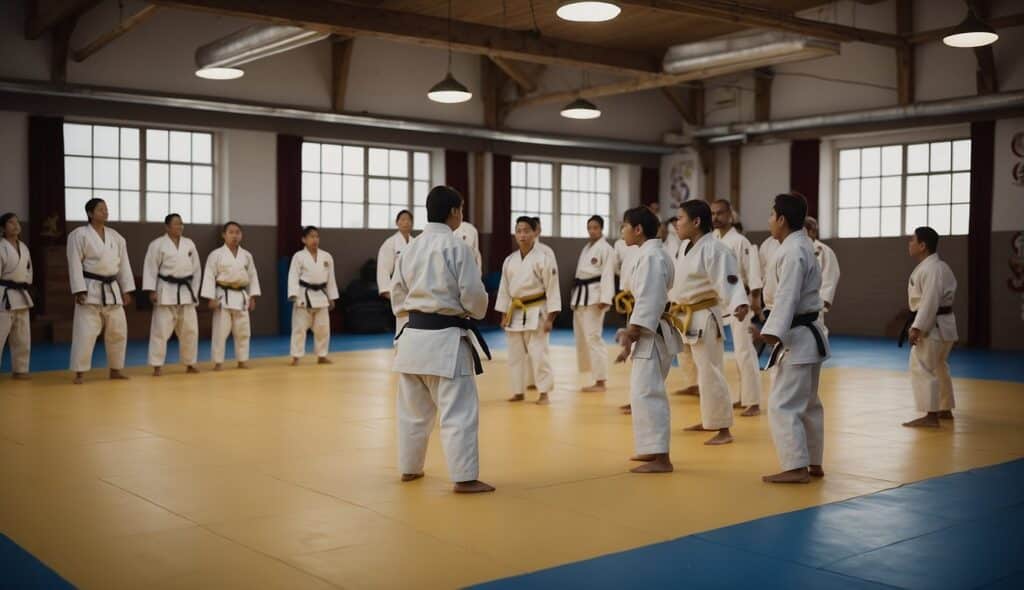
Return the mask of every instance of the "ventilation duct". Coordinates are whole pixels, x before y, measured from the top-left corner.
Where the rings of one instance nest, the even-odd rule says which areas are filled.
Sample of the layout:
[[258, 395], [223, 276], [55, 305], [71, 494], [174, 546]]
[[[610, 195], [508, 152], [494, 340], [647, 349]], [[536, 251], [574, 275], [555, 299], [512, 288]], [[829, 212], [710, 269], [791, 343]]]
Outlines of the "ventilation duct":
[[669, 75], [708, 70], [719, 71], [723, 70], [736, 71], [795, 61], [838, 55], [840, 51], [840, 43], [781, 32], [766, 32], [677, 45], [668, 49], [663, 60], [663, 71]]
[[255, 25], [243, 29], [198, 48], [195, 54], [196, 65], [199, 69], [212, 68], [230, 68], [301, 47], [328, 38], [330, 34], [293, 26], [271, 25]]

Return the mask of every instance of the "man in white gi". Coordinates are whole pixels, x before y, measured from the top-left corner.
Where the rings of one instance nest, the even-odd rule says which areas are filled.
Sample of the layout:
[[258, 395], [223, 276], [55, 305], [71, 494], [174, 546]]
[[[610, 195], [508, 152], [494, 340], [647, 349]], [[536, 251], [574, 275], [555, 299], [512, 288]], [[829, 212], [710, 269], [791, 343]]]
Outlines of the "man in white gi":
[[[551, 258], [553, 264], [557, 267], [557, 258], [552, 248], [546, 244], [541, 242], [542, 226], [540, 217], [535, 216], [531, 218], [537, 223], [536, 232], [535, 247], [543, 252]], [[527, 356], [524, 363], [525, 378], [526, 390], [537, 390], [535, 374], [530, 357]]]
[[730, 429], [733, 423], [730, 392], [723, 372], [724, 338], [722, 311], [735, 315], [742, 321], [749, 312], [749, 302], [742, 282], [739, 277], [739, 268], [732, 250], [713, 235], [712, 212], [705, 200], [690, 200], [680, 204], [678, 230], [679, 238], [689, 240], [690, 244], [677, 260], [675, 269], [677, 279], [669, 295], [672, 306], [671, 312], [677, 316], [684, 340], [690, 347], [695, 362], [700, 393], [701, 422], [686, 428], [687, 432], [718, 431], [705, 445], [719, 445], [731, 443], [733, 439]]
[[631, 470], [635, 473], [666, 473], [674, 470], [670, 457], [670, 410], [665, 384], [673, 358], [683, 348], [680, 336], [666, 310], [668, 301], [667, 292], [673, 287], [674, 273], [672, 260], [665, 254], [662, 241], [656, 237], [660, 224], [652, 212], [644, 206], [625, 211], [623, 222], [623, 237], [629, 245], [639, 247], [634, 267], [633, 282], [635, 304], [627, 326], [619, 335], [623, 348], [616, 362], [623, 362], [631, 352], [632, 362], [630, 380], [631, 408], [635, 453], [631, 460], [645, 463]]
[[318, 248], [320, 237], [318, 227], [308, 226], [303, 229], [302, 241], [305, 247], [292, 256], [288, 277], [288, 299], [293, 302], [291, 340], [292, 367], [298, 365], [300, 358], [305, 355], [306, 333], [312, 328], [314, 338], [314, 349], [319, 364], [332, 364], [328, 357], [330, 338], [330, 311], [335, 308], [335, 302], [339, 297], [335, 276], [335, 266], [331, 254]]
[[908, 296], [911, 315], [900, 341], [908, 336], [911, 346], [909, 365], [917, 410], [926, 414], [902, 425], [909, 427], [939, 428], [941, 419], [952, 419], [955, 400], [948, 362], [948, 358], [958, 337], [955, 317], [952, 310], [957, 284], [953, 271], [937, 254], [939, 235], [932, 227], [917, 227], [908, 244], [909, 255], [918, 262], [908, 282]]
[[776, 195], [769, 217], [769, 230], [781, 244], [775, 255], [776, 286], [773, 311], [760, 332], [754, 329], [755, 340], [768, 342], [773, 348], [769, 365], [777, 368], [768, 401], [772, 436], [782, 471], [762, 478], [766, 483], [808, 483], [811, 477], [823, 477], [824, 413], [818, 391], [821, 364], [829, 357], [828, 342], [820, 319], [821, 301], [821, 273], [814, 256], [813, 245], [803, 228], [807, 209], [806, 198], [795, 194]]
[[539, 395], [537, 403], [543, 405], [549, 403], [548, 393], [553, 390], [554, 383], [549, 354], [549, 339], [555, 318], [561, 309], [561, 299], [556, 260], [535, 245], [537, 226], [535, 218], [523, 216], [516, 220], [516, 239], [520, 248], [505, 259], [494, 310], [504, 314], [501, 326], [507, 331], [510, 383], [513, 393], [509, 401], [516, 402], [525, 400], [526, 359], [529, 358]]
[[[814, 217], [807, 217], [805, 224], [805, 230], [812, 241], [817, 262], [821, 271], [822, 278], [821, 297], [823, 302], [822, 321], [824, 326], [824, 314], [830, 311], [834, 300], [840, 276], [840, 267], [835, 253], [830, 247], [819, 240], [818, 223]], [[828, 329], [825, 325], [825, 335], [828, 336]]]
[[30, 311], [34, 304], [30, 294], [33, 278], [32, 264], [29, 249], [20, 239], [21, 229], [20, 221], [14, 213], [5, 213], [0, 218], [0, 290], [0, 355], [5, 345], [9, 342], [12, 365], [12, 377], [18, 380], [29, 380], [29, 375], [31, 340]]
[[[760, 414], [761, 383], [757, 350], [753, 343], [750, 332], [752, 315], [741, 320], [725, 310], [723, 314], [732, 336], [735, 360], [739, 375], [740, 387], [735, 391], [732, 399], [734, 408], [747, 407], [742, 416], [756, 416]], [[718, 199], [711, 205], [715, 234], [733, 253], [738, 264], [741, 286], [749, 296], [754, 314], [759, 310], [762, 282], [760, 264], [748, 239], [733, 227], [734, 213], [728, 200]]]
[[198, 324], [196, 308], [198, 301], [202, 276], [202, 267], [198, 252], [192, 240], [183, 236], [184, 224], [179, 214], [170, 214], [165, 217], [166, 233], [149, 244], [144, 262], [142, 289], [149, 292], [149, 299], [153, 304], [148, 357], [154, 376], [161, 376], [166, 357], [167, 343], [173, 333], [178, 337], [180, 362], [185, 365], [187, 373], [199, 373], [196, 365], [198, 358]]
[[123, 306], [131, 303], [135, 284], [128, 257], [126, 243], [121, 235], [105, 225], [109, 215], [106, 203], [102, 199], [94, 198], [85, 203], [88, 224], [71, 231], [67, 239], [67, 249], [70, 288], [75, 300], [71, 354], [71, 370], [75, 372], [74, 384], [81, 384], [84, 380], [84, 373], [91, 369], [92, 354], [98, 335], [103, 332], [110, 379], [128, 379], [123, 373], [127, 336], [127, 324]]
[[221, 371], [225, 356], [225, 348], [228, 335], [232, 336], [238, 369], [248, 369], [250, 337], [251, 339], [250, 312], [256, 307], [256, 299], [261, 293], [256, 266], [251, 253], [241, 247], [242, 229], [238, 223], [229, 221], [221, 228], [224, 245], [210, 253], [207, 259], [202, 287], [201, 296], [209, 300], [208, 306], [212, 311], [211, 353], [215, 371]]
[[399, 258], [390, 289], [394, 308], [408, 314], [408, 323], [398, 336], [393, 371], [400, 373], [398, 401], [399, 463], [402, 482], [423, 478], [429, 436], [440, 412], [441, 439], [455, 493], [494, 492], [494, 487], [478, 480], [478, 422], [479, 404], [474, 374], [482, 372], [477, 345], [487, 354], [486, 346], [473, 323], [486, 315], [488, 300], [472, 250], [452, 233], [462, 220], [462, 197], [452, 187], [440, 186], [431, 190], [426, 199], [428, 222], [424, 230]]
[[587, 220], [588, 241], [579, 255], [570, 301], [573, 311], [573, 325], [579, 373], [590, 372], [595, 384], [581, 388], [583, 392], [606, 392], [608, 365], [607, 352], [602, 336], [605, 315], [614, 295], [614, 249], [604, 238], [604, 218], [595, 214]]
[[[413, 217], [411, 212], [403, 209], [396, 215], [396, 223], [398, 230], [383, 243], [379, 249], [377, 259], [377, 283], [379, 295], [390, 300], [390, 286], [396, 262], [401, 252], [412, 241]], [[401, 330], [407, 319], [404, 314], [395, 314], [396, 320], [396, 334]]]
[[463, 221], [454, 232], [456, 236], [463, 240], [472, 251], [478, 267], [483, 273], [482, 259], [479, 244], [479, 234], [477, 228], [468, 221]]

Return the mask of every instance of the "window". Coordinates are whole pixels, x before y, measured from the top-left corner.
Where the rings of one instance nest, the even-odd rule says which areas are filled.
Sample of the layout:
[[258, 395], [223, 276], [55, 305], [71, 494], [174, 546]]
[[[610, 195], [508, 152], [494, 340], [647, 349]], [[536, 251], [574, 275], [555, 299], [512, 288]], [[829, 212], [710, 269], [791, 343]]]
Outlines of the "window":
[[[84, 206], [93, 197], [101, 198], [107, 203], [111, 221], [162, 221], [169, 212], [179, 213], [186, 222], [209, 224], [213, 222], [213, 172], [212, 133], [164, 130], [120, 126], [65, 123], [64, 128], [65, 199], [67, 221], [86, 221]], [[145, 177], [146, 191], [140, 191]]]
[[967, 233], [969, 217], [970, 177], [970, 140], [955, 140], [903, 145], [895, 145], [839, 150], [838, 210], [838, 237], [879, 237], [909, 234], [918, 226], [929, 225], [942, 235], [962, 235]]
[[561, 165], [560, 225], [562, 237], [588, 237], [586, 223], [588, 218], [594, 215], [601, 215], [605, 220], [605, 228], [610, 227], [608, 221], [611, 197], [610, 182], [610, 168], [578, 165]]
[[553, 231], [554, 203], [552, 178], [553, 164], [547, 163], [512, 161], [511, 166], [511, 197], [512, 201], [511, 222], [511, 232], [515, 232], [516, 219], [521, 216], [539, 217], [541, 221], [541, 226], [549, 232]]
[[430, 188], [430, 157], [429, 152], [312, 142], [304, 142], [302, 149], [302, 195], [301, 216], [302, 224], [331, 228], [392, 228], [399, 210], [412, 209], [416, 228], [422, 228], [426, 223], [425, 201]]
[[611, 195], [611, 171], [610, 167], [521, 161], [513, 161], [511, 165], [512, 229], [513, 233], [516, 218], [523, 215], [540, 217], [545, 232], [563, 237], [587, 237], [586, 220], [594, 214], [604, 216], [606, 233], [609, 227]]

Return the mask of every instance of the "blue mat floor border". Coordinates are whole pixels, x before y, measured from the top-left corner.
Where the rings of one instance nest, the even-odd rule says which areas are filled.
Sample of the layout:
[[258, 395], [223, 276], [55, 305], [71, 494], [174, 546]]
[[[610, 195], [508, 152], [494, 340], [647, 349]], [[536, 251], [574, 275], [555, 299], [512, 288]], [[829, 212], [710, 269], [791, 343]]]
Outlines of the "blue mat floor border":
[[756, 586], [760, 588], [901, 588], [931, 590], [955, 590], [971, 588], [1022, 588], [1024, 571], [1024, 458], [998, 465], [948, 475], [844, 501], [768, 517], [644, 547], [473, 586], [478, 590], [642, 588], [739, 588]]
[[5, 535], [0, 532], [0, 590], [24, 590], [28, 589], [41, 590], [70, 590], [75, 587], [68, 582], [30, 553], [26, 551]]
[[[830, 335], [833, 357], [826, 363], [826, 367], [866, 368], [907, 371], [909, 347], [898, 348], [891, 339]], [[1024, 353], [957, 348], [950, 357], [951, 372], [954, 377], [996, 380], [1024, 383]], [[70, 344], [36, 343], [32, 348], [31, 371], [67, 370]], [[331, 352], [383, 349], [392, 348], [392, 334], [355, 334], [342, 333], [332, 335]], [[280, 357], [289, 355], [290, 341], [288, 335], [252, 337], [249, 354], [254, 358]], [[146, 366], [148, 340], [129, 341], [126, 357], [126, 366]], [[483, 331], [492, 350], [503, 350], [506, 346], [506, 338], [500, 329], [493, 328]], [[574, 346], [572, 329], [559, 329], [552, 333], [551, 344], [558, 346]], [[94, 367], [106, 367], [106, 362], [101, 337], [94, 352]], [[210, 361], [210, 340], [200, 340], [199, 356], [201, 364]], [[178, 363], [177, 341], [172, 340], [168, 348], [167, 366]], [[0, 366], [0, 372], [10, 371], [9, 352], [4, 349]], [[607, 342], [614, 341], [614, 329], [607, 329], [604, 336]], [[229, 341], [227, 348], [227, 360], [233, 359], [233, 347]], [[732, 346], [727, 329], [726, 350], [731, 352]], [[307, 341], [307, 351], [312, 351], [312, 337]]]

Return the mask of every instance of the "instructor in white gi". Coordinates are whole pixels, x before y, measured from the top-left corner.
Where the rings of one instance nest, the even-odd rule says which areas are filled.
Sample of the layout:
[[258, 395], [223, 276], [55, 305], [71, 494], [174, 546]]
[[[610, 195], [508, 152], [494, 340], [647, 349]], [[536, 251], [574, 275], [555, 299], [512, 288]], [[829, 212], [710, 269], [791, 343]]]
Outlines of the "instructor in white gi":
[[595, 214], [587, 220], [588, 241], [579, 255], [570, 301], [573, 311], [573, 325], [579, 373], [590, 372], [595, 384], [581, 388], [583, 392], [606, 392], [608, 368], [607, 352], [602, 336], [605, 315], [614, 297], [614, 270], [615, 254], [613, 248], [604, 238], [604, 218]]
[[30, 292], [33, 279], [32, 263], [28, 247], [20, 241], [21, 225], [15, 213], [5, 213], [0, 218], [0, 290], [0, 355], [8, 342], [10, 346], [13, 378], [19, 380], [29, 380], [30, 353], [31, 345], [30, 313], [33, 303]]

